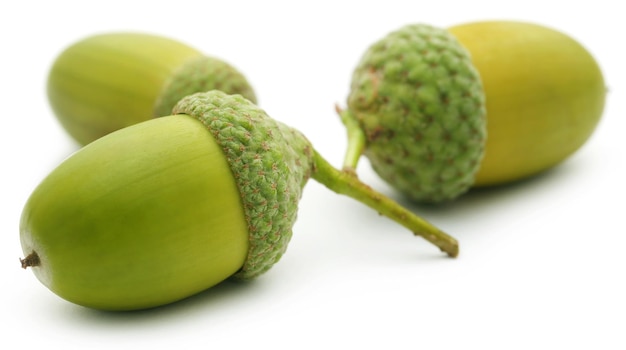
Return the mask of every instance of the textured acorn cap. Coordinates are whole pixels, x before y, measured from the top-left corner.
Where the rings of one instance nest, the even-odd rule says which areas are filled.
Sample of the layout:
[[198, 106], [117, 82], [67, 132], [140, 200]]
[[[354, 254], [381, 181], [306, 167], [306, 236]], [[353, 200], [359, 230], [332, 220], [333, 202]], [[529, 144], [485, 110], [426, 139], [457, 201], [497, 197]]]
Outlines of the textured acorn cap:
[[155, 104], [154, 116], [157, 117], [170, 115], [173, 108], [179, 100], [188, 95], [199, 92], [203, 92], [213, 90], [219, 90], [229, 94], [239, 94], [254, 103], [257, 102], [255, 92], [248, 82], [245, 76], [234, 67], [226, 62], [216, 58], [207, 56], [200, 56], [187, 61], [174, 71], [165, 83], [163, 88]]
[[242, 279], [254, 278], [266, 271], [281, 258], [292, 235], [292, 228], [296, 220], [298, 204], [301, 197], [303, 188], [311, 175], [313, 151], [309, 141], [299, 132], [271, 118], [260, 108], [240, 95], [231, 95], [216, 90], [205, 93], [198, 93], [183, 98], [174, 108], [173, 113], [194, 116], [204, 124], [222, 148], [228, 160], [239, 189], [243, 204], [249, 232], [250, 247], [246, 261], [242, 269], [234, 277]]
[[445, 30], [422, 24], [405, 26], [389, 34], [369, 47], [354, 71], [348, 101], [348, 109], [361, 126], [367, 139], [364, 153], [379, 176], [414, 201], [423, 202], [441, 202], [455, 198], [469, 189], [482, 158], [486, 136], [485, 103], [480, 76], [472, 64], [469, 54], [450, 33]]

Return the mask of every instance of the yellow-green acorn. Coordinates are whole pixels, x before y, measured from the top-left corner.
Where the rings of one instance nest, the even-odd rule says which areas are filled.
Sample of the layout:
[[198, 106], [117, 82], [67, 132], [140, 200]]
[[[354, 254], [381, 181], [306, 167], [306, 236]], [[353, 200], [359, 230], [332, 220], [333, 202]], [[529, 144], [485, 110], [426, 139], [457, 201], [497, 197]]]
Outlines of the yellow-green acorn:
[[196, 49], [178, 41], [165, 37], [145, 33], [125, 32], [115, 32], [89, 36], [71, 45], [62, 51], [55, 60], [50, 70], [47, 83], [48, 98], [53, 111], [61, 124], [74, 139], [83, 145], [118, 129], [156, 117], [169, 115], [174, 105], [183, 97], [192, 93], [218, 89], [230, 94], [240, 94], [256, 103], [256, 97], [252, 88], [242, 73], [228, 63], [218, 58], [207, 56]]
[[380, 177], [414, 201], [436, 203], [455, 199], [472, 187], [506, 184], [540, 173], [558, 164], [579, 149], [592, 134], [602, 115], [606, 94], [603, 76], [596, 61], [583, 46], [563, 33], [536, 24], [511, 21], [484, 21], [462, 24], [445, 29], [422, 24], [405, 25], [369, 46], [354, 71], [346, 110], [338, 110], [348, 131], [348, 145], [344, 165], [345, 171], [354, 172], [360, 156], [365, 154]]
[[485, 148], [485, 154], [475, 178], [474, 186], [488, 186], [504, 184], [523, 179], [542, 172], [560, 163], [580, 148], [592, 135], [603, 113], [607, 90], [599, 64], [586, 48], [570, 36], [549, 27], [526, 22], [508, 21], [480, 21], [456, 25], [447, 29], [471, 53], [473, 64], [480, 74], [486, 98], [487, 122], [487, 138]]
[[431, 242], [453, 258], [458, 254], [458, 242], [432, 225], [348, 174], [334, 168], [320, 156], [300, 132], [274, 120], [252, 102], [239, 95], [230, 95], [214, 90], [185, 97], [175, 107], [172, 115], [143, 122], [113, 132], [89, 144], [69, 157], [47, 176], [32, 193], [23, 210], [20, 226], [20, 237], [24, 255], [22, 267], [30, 267], [40, 281], [60, 297], [77, 304], [104, 310], [129, 310], [149, 308], [174, 302], [202, 291], [228, 278], [251, 279], [265, 272], [281, 258], [291, 237], [299, 200], [307, 180], [313, 178], [337, 193], [349, 196], [369, 206]]

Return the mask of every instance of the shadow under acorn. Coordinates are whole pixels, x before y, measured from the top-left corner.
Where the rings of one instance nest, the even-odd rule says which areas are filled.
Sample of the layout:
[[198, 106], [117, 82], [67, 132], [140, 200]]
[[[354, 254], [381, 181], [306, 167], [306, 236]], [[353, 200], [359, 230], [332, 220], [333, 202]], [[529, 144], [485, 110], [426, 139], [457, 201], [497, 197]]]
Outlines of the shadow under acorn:
[[[438, 225], [457, 218], [466, 218], [479, 217], [487, 212], [495, 210], [515, 200], [534, 196], [550, 187], [557, 186], [570, 176], [576, 173], [579, 167], [576, 162], [565, 161], [565, 162], [533, 176], [510, 183], [486, 187], [475, 187], [452, 201], [436, 204], [413, 203], [400, 193], [390, 188], [386, 194], [410, 210], [424, 216], [427, 220], [432, 220]], [[462, 238], [463, 232], [449, 232], [454, 236]]]
[[62, 306], [66, 309], [59, 313], [67, 315], [68, 322], [76, 322], [82, 326], [89, 325], [100, 327], [108, 327], [121, 330], [127, 327], [163, 324], [178, 319], [186, 319], [193, 318], [193, 314], [213, 315], [218, 318], [221, 310], [232, 310], [235, 304], [245, 305], [245, 300], [250, 300], [263, 293], [258, 289], [263, 289], [267, 282], [256, 279], [245, 281], [227, 279], [214, 286], [191, 296], [172, 303], [147, 309], [124, 311], [110, 311], [93, 309], [62, 301]]

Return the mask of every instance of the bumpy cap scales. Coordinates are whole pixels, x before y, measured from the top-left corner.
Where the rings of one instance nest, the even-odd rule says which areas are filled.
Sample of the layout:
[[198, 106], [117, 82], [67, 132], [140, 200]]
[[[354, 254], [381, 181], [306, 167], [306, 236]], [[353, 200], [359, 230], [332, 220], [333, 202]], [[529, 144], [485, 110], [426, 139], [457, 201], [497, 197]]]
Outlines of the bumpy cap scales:
[[471, 185], [483, 154], [486, 131], [484, 96], [479, 75], [471, 62], [469, 54], [449, 32], [426, 25], [417, 24], [403, 27], [375, 43], [367, 50], [354, 72], [348, 102], [348, 108], [364, 130], [367, 140], [365, 153], [374, 169], [383, 179], [413, 200], [423, 202], [440, 202], [454, 198], [467, 190]]
[[234, 67], [227, 63], [217, 58], [206, 56], [200, 56], [187, 61], [176, 70], [173, 73], [165, 83], [155, 104], [154, 115], [156, 117], [166, 116], [171, 114], [173, 106], [184, 97], [195, 93], [213, 90], [219, 90], [229, 94], [239, 94], [256, 104], [256, 96], [253, 89], [243, 74]]
[[223, 150], [229, 162], [240, 192], [248, 226], [250, 246], [247, 259], [242, 269], [234, 277], [246, 279], [256, 277], [266, 271], [281, 258], [292, 235], [292, 227], [296, 220], [298, 203], [304, 186], [311, 175], [313, 150], [309, 142], [300, 132], [272, 119], [261, 109], [240, 95], [228, 95], [219, 91], [212, 91], [205, 93], [199, 93], [184, 98], [174, 108], [173, 114], [187, 114], [200, 120], [214, 137]]

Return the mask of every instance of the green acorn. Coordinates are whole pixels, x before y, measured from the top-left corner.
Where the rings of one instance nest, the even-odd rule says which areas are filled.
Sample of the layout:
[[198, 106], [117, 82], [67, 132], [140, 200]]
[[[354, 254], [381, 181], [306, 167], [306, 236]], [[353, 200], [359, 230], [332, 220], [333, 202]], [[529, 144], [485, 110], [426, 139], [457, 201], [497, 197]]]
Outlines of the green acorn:
[[334, 168], [320, 156], [300, 132], [274, 120], [252, 102], [239, 95], [230, 95], [215, 90], [185, 97], [175, 107], [172, 115], [145, 121], [111, 133], [80, 149], [52, 171], [32, 193], [23, 210], [20, 227], [20, 238], [25, 258], [21, 259], [22, 267], [32, 269], [39, 280], [57, 295], [71, 302], [93, 308], [111, 310], [132, 310], [160, 306], [191, 296], [228, 278], [251, 279], [264, 273], [281, 258], [291, 237], [299, 200], [308, 178], [313, 178], [337, 193], [349, 196], [367, 205], [433, 243], [450, 256], [458, 255], [458, 244], [456, 240], [352, 176]]
[[78, 41], [61, 52], [52, 65], [47, 82], [48, 99], [55, 114], [61, 124], [72, 137], [83, 145], [109, 133], [127, 126], [156, 117], [169, 115], [174, 105], [183, 97], [192, 93], [218, 89], [230, 94], [241, 94], [256, 103], [254, 91], [244, 76], [234, 67], [218, 58], [206, 56], [196, 49], [185, 44], [165, 37], [142, 33], [120, 32], [94, 35]]
[[485, 100], [480, 77], [473, 65], [469, 54], [450, 33], [445, 30], [422, 24], [405, 26], [392, 32], [369, 47], [354, 70], [346, 110], [338, 110], [348, 130], [348, 147], [344, 164], [344, 171], [354, 172], [359, 158], [363, 154], [367, 157], [376, 173], [392, 186], [415, 202], [438, 203], [453, 199], [470, 189], [483, 156], [486, 136]]

